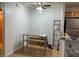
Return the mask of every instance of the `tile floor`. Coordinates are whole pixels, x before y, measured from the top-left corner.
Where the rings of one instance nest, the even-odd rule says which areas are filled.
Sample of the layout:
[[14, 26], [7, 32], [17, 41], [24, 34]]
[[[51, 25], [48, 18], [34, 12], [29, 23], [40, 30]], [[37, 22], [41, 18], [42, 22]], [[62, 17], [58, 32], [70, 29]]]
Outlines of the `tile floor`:
[[56, 50], [57, 49], [48, 49], [45, 51], [45, 55], [44, 53], [44, 50], [39, 49], [29, 48], [27, 49], [26, 47], [24, 51], [23, 52], [23, 48], [20, 49], [8, 57], [61, 57], [62, 55], [62, 53], [61, 52]]

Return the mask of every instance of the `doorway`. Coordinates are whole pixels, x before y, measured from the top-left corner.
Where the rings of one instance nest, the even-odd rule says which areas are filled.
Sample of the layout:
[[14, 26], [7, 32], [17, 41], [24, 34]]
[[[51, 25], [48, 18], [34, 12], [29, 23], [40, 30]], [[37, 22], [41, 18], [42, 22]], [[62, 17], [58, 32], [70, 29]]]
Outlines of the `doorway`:
[[0, 58], [3, 54], [3, 38], [2, 34], [3, 36], [2, 32], [3, 34], [2, 27], [2, 22], [3, 24], [2, 19], [3, 21], [3, 15], [2, 6], [1, 4], [0, 11]]

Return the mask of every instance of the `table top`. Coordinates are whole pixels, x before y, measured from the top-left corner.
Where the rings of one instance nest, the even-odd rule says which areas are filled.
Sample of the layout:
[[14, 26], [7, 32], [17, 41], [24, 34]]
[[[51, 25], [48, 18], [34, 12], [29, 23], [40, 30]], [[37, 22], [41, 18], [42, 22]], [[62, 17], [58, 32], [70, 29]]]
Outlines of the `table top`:
[[38, 36], [43, 37], [47, 37], [47, 35], [43, 35], [33, 34], [23, 34], [21, 35], [28, 36]]

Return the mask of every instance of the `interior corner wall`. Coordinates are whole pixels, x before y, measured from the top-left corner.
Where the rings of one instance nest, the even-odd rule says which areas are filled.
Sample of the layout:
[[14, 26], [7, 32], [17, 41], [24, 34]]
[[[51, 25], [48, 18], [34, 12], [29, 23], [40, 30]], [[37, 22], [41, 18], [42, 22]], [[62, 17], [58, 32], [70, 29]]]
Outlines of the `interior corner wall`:
[[30, 12], [29, 8], [27, 8], [19, 4], [16, 5], [16, 3], [10, 2], [11, 3], [7, 2], [9, 3], [5, 3], [5, 8], [4, 6], [5, 10], [5, 56], [8, 56], [18, 49], [22, 47], [22, 42], [23, 44], [22, 39], [22, 34], [28, 34], [29, 32], [29, 21], [30, 17], [28, 16], [30, 16]]
[[30, 23], [31, 23], [30, 26], [30, 30], [31, 34], [37, 34], [48, 35], [48, 43], [51, 44], [52, 44], [53, 40], [53, 20], [61, 20], [61, 31], [63, 31], [63, 29], [64, 25], [63, 27], [64, 21], [64, 3], [53, 3], [53, 7], [51, 8], [44, 9], [42, 13], [36, 12], [35, 8], [33, 11], [32, 9], [32, 15]]

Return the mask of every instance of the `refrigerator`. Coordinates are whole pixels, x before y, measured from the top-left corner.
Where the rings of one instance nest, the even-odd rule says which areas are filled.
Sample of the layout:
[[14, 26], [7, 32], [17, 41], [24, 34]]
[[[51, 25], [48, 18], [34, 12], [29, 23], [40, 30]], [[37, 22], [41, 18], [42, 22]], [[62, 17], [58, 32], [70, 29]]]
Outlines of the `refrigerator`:
[[79, 36], [79, 17], [66, 17], [65, 19], [64, 28], [64, 32], [68, 33], [70, 35], [74, 34], [78, 36]]

